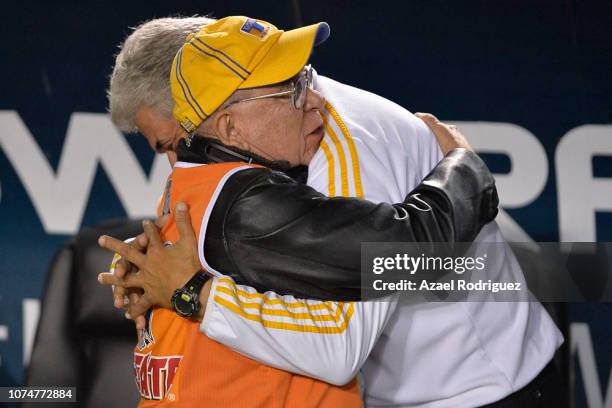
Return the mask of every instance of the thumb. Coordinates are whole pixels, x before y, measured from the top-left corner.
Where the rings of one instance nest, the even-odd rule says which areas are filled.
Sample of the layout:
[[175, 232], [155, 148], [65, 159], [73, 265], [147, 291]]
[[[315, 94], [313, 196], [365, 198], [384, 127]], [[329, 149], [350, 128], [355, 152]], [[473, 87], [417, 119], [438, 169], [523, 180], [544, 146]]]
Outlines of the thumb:
[[195, 233], [192, 226], [191, 221], [190, 215], [186, 204], [181, 202], [176, 204], [174, 217], [179, 234], [179, 240], [187, 239], [191, 240], [195, 240]]
[[418, 112], [414, 115], [428, 124], [434, 124], [439, 123], [439, 121], [437, 117], [432, 114], [428, 113], [424, 113]]

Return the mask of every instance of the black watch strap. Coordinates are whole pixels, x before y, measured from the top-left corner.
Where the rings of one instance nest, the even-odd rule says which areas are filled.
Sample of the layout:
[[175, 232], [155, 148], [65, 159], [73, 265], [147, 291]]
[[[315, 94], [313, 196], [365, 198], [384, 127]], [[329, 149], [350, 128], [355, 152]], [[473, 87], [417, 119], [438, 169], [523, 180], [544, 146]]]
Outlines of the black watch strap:
[[199, 299], [200, 293], [204, 285], [210, 277], [202, 271], [198, 271], [183, 287], [176, 290], [172, 296], [171, 303], [175, 312], [180, 316], [188, 318], [195, 316], [199, 312], [201, 305]]
[[190, 292], [195, 292], [198, 296], [202, 288], [209, 278], [209, 275], [200, 270], [187, 282], [183, 288]]

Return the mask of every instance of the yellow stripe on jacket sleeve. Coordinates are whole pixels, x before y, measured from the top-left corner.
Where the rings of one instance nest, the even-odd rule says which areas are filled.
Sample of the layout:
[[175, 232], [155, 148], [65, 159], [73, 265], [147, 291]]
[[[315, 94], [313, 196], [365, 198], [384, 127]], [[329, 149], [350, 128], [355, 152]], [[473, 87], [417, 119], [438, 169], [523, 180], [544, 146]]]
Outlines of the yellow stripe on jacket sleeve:
[[[354, 313], [354, 303], [311, 301], [305, 302], [294, 299], [288, 300], [277, 298], [271, 298], [255, 292], [251, 293], [241, 290], [229, 277], [219, 279], [214, 298], [216, 304], [248, 320], [256, 322], [268, 328], [302, 332], [307, 332], [325, 334], [339, 334], [345, 331]], [[291, 311], [300, 308], [305, 309], [299, 312]], [[281, 308], [273, 308], [275, 304]]]
[[[268, 306], [280, 305], [288, 309], [299, 309], [303, 308], [312, 311], [325, 310], [332, 311], [331, 302], [328, 301], [324, 302], [320, 302], [313, 304], [309, 304], [297, 301], [293, 302], [289, 302], [279, 298], [271, 299], [259, 293], [249, 293], [241, 290], [234, 286], [233, 288], [219, 285], [218, 284], [217, 289], [220, 293], [224, 293], [231, 296], [236, 292], [243, 300], [248, 299], [254, 299], [261, 300], [264, 304]], [[260, 308], [260, 302], [259, 302], [248, 303], [247, 308]]]
[[[278, 304], [281, 308], [288, 309], [305, 309], [311, 313], [321, 312], [321, 314], [334, 315], [337, 322], [340, 318], [339, 311], [343, 308], [344, 302], [319, 301], [309, 300], [309, 303], [292, 298], [286, 300], [282, 297], [272, 298], [254, 291], [250, 292], [240, 289], [229, 277], [225, 277], [218, 280], [217, 291], [233, 297], [237, 295], [243, 306], [248, 309], [260, 309], [263, 314], [268, 314], [268, 311], [276, 312], [280, 310], [272, 308]], [[278, 316], [282, 314], [269, 313], [269, 314]], [[288, 313], [283, 316], [292, 317]], [[262, 308], [265, 306], [269, 308]]]
[[261, 316], [247, 313], [238, 306], [222, 298], [215, 296], [215, 302], [245, 319], [259, 323], [263, 326], [269, 328], [299, 332], [308, 332], [320, 334], [341, 334], [346, 330], [349, 321], [353, 314], [353, 304], [350, 304], [345, 317], [347, 317], [341, 325], [336, 327], [331, 327], [311, 325], [296, 324], [272, 321], [264, 319]]
[[340, 116], [331, 103], [327, 102], [325, 104], [326, 109], [334, 120], [341, 131], [347, 143], [351, 157], [352, 166], [355, 185], [356, 198], [362, 198], [364, 197], [360, 171], [359, 157], [351, 134], [350, 133], [348, 128]]
[[109, 267], [109, 272], [114, 274], [117, 263], [122, 259], [122, 257], [119, 253], [115, 253]]
[[328, 118], [323, 113], [321, 116], [324, 122], [326, 130], [326, 133], [330, 136], [337, 151], [340, 165], [341, 182], [341, 186], [342, 196], [346, 197], [349, 196], [348, 173], [345, 153], [344, 152], [343, 147], [340, 141], [333, 128], [330, 124]]

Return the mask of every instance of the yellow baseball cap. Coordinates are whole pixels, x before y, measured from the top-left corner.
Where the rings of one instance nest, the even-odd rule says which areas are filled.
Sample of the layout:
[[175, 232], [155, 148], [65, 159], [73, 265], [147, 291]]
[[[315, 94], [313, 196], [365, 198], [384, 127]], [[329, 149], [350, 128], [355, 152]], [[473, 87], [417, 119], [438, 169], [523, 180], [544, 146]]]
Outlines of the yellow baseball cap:
[[320, 23], [288, 31], [279, 30], [273, 25], [264, 21], [242, 16], [231, 16], [219, 20], [212, 24], [204, 26], [198, 34], [187, 36], [187, 41], [178, 52], [173, 62], [170, 78], [172, 94], [175, 102], [173, 114], [187, 133], [191, 133], [238, 89], [250, 88], [274, 84], [284, 81], [298, 74], [307, 62], [313, 47], [323, 42], [329, 37], [330, 29], [327, 23]]

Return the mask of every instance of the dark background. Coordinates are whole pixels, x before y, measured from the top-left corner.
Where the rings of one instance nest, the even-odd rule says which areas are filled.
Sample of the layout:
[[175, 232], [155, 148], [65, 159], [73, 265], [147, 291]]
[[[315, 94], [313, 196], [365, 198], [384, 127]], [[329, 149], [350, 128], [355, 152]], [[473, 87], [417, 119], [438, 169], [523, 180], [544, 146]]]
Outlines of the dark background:
[[[413, 111], [431, 112], [447, 120], [507, 122], [522, 126], [535, 134], [546, 150], [550, 168], [545, 190], [532, 205], [507, 211], [536, 241], [559, 240], [554, 155], [559, 139], [570, 130], [583, 124], [610, 124], [612, 120], [612, 2], [580, 1], [297, 1], [237, 1], [226, 1], [22, 2], [4, 3], [0, 17], [2, 44], [0, 51], [0, 110], [16, 110], [55, 169], [60, 159], [68, 121], [72, 112], [104, 112], [107, 104], [105, 91], [117, 48], [132, 27], [149, 18], [179, 15], [210, 14], [215, 17], [237, 14], [264, 19], [286, 29], [326, 20], [333, 30], [330, 39], [315, 51], [313, 62], [319, 73], [384, 96]], [[0, 385], [20, 384], [22, 377], [21, 299], [40, 297], [46, 269], [54, 251], [69, 237], [65, 235], [47, 235], [15, 171], [0, 148], [0, 232], [0, 277], [0, 324], [9, 326], [9, 340], [0, 342]], [[570, 307], [570, 320], [589, 323], [602, 391], [606, 392], [612, 359], [612, 306], [599, 304], [577, 304]], [[83, 221], [83, 226], [126, 214], [104, 172], [98, 170]], [[612, 241], [612, 213], [600, 212], [597, 217], [597, 240]], [[154, 157], [141, 138], [127, 138], [147, 172]], [[593, 164], [594, 177], [612, 177], [612, 157], [599, 157]], [[508, 172], [507, 160], [488, 158], [493, 171]], [[578, 369], [578, 405], [587, 407]]]

